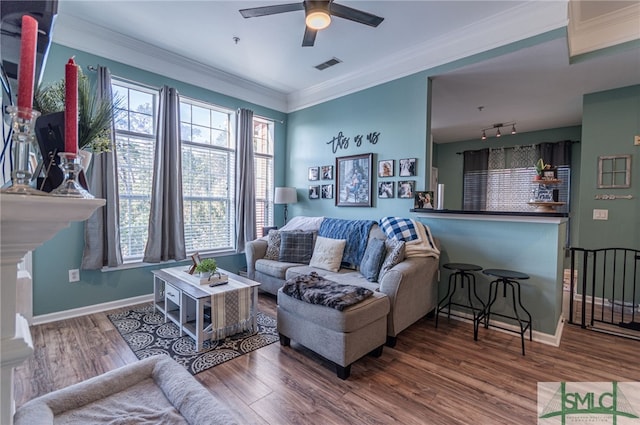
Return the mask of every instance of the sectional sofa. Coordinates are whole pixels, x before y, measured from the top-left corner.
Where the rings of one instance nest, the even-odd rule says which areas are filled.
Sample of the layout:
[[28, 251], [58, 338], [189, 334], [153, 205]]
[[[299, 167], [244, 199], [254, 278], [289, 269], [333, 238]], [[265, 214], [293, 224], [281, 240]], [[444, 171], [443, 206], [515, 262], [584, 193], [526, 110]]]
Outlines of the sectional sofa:
[[[296, 217], [278, 231], [279, 235], [299, 233], [313, 233], [315, 251], [307, 261], [298, 259], [294, 262], [268, 252], [275, 248], [269, 244], [276, 238], [272, 230], [268, 236], [249, 242], [246, 247], [247, 272], [249, 277], [261, 283], [260, 290], [276, 295], [288, 279], [314, 272], [328, 280], [339, 283], [364, 287], [388, 298], [390, 305], [387, 321], [387, 345], [393, 346], [399, 333], [436, 308], [437, 304], [437, 274], [439, 267], [438, 241], [430, 235], [428, 228], [413, 220], [403, 219], [405, 224], [415, 227], [412, 236], [396, 232], [390, 236], [389, 227], [381, 224], [383, 219], [373, 222], [366, 233], [358, 231], [363, 229], [361, 220], [343, 220], [320, 217]], [[352, 244], [367, 247], [373, 238], [385, 242], [384, 261], [377, 274], [366, 273], [367, 277], [363, 275], [362, 264], [348, 264], [343, 261], [338, 261], [338, 268], [333, 268], [313, 260], [317, 253], [317, 239], [321, 238], [333, 240], [339, 240], [342, 235]], [[398, 241], [402, 241], [405, 248], [399, 256], [397, 247]], [[332, 232], [328, 223], [338, 224], [338, 231]], [[323, 257], [331, 257], [325, 252]], [[346, 257], [348, 249], [344, 250]]]

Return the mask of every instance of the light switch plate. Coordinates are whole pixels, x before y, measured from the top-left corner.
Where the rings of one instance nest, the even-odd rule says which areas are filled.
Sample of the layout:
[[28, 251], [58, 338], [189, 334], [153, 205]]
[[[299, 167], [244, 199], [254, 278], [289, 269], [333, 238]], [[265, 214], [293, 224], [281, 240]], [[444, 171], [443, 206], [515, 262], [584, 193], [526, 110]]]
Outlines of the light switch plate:
[[640, 146], [640, 135], [636, 135], [634, 138], [634, 145], [639, 146]]
[[593, 212], [593, 220], [608, 220], [608, 210], [606, 209], [594, 209]]

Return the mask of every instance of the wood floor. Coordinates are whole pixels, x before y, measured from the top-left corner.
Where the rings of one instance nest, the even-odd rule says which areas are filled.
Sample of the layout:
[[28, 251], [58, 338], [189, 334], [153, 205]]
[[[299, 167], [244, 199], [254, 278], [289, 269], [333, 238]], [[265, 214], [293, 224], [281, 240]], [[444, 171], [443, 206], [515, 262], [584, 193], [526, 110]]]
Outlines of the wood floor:
[[[242, 424], [510, 424], [533, 424], [537, 422], [537, 382], [545, 381], [640, 381], [639, 342], [565, 325], [560, 348], [527, 341], [526, 356], [520, 356], [520, 336], [481, 328], [478, 342], [473, 341], [473, 329], [470, 323], [441, 318], [438, 330], [434, 326], [434, 319], [424, 318], [400, 334], [396, 348], [385, 348], [381, 358], [367, 357], [353, 364], [350, 378], [345, 381], [338, 379], [331, 364], [292, 341], [292, 347], [282, 347], [276, 343], [200, 373], [196, 377], [209, 391], [232, 409]], [[103, 312], [73, 319], [32, 327], [35, 355], [15, 370], [15, 393], [18, 406], [35, 397], [135, 361], [135, 357]], [[260, 294], [260, 310], [275, 316], [275, 298]]]

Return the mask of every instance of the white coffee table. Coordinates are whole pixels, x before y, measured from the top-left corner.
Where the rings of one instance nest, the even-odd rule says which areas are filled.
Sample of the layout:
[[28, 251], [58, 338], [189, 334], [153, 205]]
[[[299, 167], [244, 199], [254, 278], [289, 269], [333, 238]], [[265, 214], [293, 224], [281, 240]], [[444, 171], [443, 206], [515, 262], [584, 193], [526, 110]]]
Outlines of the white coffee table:
[[[260, 283], [220, 269], [217, 270], [229, 276], [229, 283], [212, 287], [205, 284], [201, 285], [199, 277], [188, 274], [186, 266], [180, 266], [151, 271], [154, 275], [154, 307], [165, 316], [165, 322], [171, 320], [179, 327], [181, 336], [186, 334], [194, 338], [198, 351], [202, 350], [204, 341], [213, 339], [221, 336], [220, 330], [214, 329], [211, 318], [215, 313], [215, 303], [211, 301], [216, 296], [224, 296], [225, 302], [229, 298], [222, 294], [247, 288], [251, 288], [250, 322], [252, 332], [257, 332], [257, 319], [258, 287]], [[205, 309], [211, 309], [207, 318], [205, 315]], [[226, 328], [235, 323], [225, 323]], [[233, 309], [239, 306], [228, 306]]]

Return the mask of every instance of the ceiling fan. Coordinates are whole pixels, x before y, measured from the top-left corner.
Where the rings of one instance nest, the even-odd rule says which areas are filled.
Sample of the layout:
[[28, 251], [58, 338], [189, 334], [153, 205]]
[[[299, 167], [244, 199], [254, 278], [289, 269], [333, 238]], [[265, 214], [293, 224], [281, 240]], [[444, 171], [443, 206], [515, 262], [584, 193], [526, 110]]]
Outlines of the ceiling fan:
[[301, 10], [305, 10], [305, 21], [306, 25], [302, 45], [304, 47], [313, 46], [315, 41], [317, 31], [328, 27], [331, 22], [331, 15], [374, 27], [376, 27], [385, 19], [372, 14], [335, 3], [331, 0], [315, 1], [306, 0], [298, 3], [283, 4], [243, 9], [239, 11], [244, 18], [248, 18], [264, 16]]

